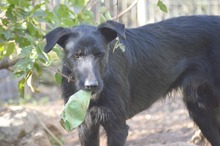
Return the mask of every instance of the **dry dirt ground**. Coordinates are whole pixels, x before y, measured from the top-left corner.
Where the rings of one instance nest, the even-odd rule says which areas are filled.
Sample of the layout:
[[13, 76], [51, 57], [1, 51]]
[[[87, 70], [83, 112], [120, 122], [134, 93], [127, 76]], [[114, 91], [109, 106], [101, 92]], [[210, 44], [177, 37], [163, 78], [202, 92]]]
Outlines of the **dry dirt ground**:
[[[194, 146], [198, 145], [200, 146], [204, 146], [204, 144], [192, 144], [191, 139], [197, 129], [193, 122], [189, 119], [188, 113], [181, 100], [181, 95], [175, 95], [178, 97], [172, 98], [168, 98], [165, 100], [159, 101], [143, 112], [140, 113], [131, 119], [126, 122], [130, 126], [129, 134], [127, 139], [126, 146]], [[41, 112], [49, 115], [53, 115], [54, 118], [50, 119], [57, 124], [63, 132], [64, 136], [64, 142], [65, 142], [64, 146], [80, 146], [77, 134], [77, 129], [69, 133], [65, 132], [59, 124], [59, 115], [63, 109], [63, 105], [62, 101], [53, 103], [50, 107], [46, 106], [38, 108]], [[104, 134], [101, 137], [101, 146], [106, 146], [105, 141], [106, 143], [106, 138]]]

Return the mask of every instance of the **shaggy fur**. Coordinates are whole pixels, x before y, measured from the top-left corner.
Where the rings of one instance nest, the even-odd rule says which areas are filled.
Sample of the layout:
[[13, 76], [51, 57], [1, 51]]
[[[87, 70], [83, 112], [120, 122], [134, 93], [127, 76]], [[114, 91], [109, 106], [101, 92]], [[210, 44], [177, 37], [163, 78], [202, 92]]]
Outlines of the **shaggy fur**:
[[[112, 21], [108, 21], [96, 27], [87, 25], [81, 25], [70, 28], [64, 28], [60, 27], [53, 30], [45, 36], [47, 43], [45, 47], [45, 52], [49, 52], [57, 42], [64, 50], [63, 69], [63, 73], [71, 77], [75, 80], [74, 84], [63, 77], [62, 87], [64, 100], [67, 102], [69, 97], [74, 93], [80, 89], [89, 90], [93, 92], [90, 105], [85, 120], [82, 125], [78, 128], [80, 140], [83, 146], [99, 146], [99, 129], [100, 125], [104, 127], [108, 140], [108, 146], [124, 146], [128, 132], [128, 127], [126, 124], [126, 120], [149, 107], [156, 101], [164, 97], [173, 90], [180, 89], [183, 91], [183, 100], [187, 107], [190, 116], [199, 127], [204, 135], [210, 142], [214, 146], [220, 146], [220, 110], [219, 106], [220, 100], [220, 17], [214, 16], [189, 16], [174, 18], [136, 28], [129, 29], [125, 29], [123, 24]], [[125, 53], [118, 49], [113, 52], [113, 47], [116, 41], [117, 36], [125, 48]]]

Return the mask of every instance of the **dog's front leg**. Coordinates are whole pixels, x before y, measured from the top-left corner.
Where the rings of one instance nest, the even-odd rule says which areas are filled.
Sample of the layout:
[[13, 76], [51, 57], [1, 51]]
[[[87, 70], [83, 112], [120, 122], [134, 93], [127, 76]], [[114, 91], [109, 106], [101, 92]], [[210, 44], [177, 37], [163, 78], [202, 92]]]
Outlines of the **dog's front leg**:
[[99, 133], [100, 125], [98, 120], [97, 120], [95, 115], [97, 110], [96, 108], [93, 108], [89, 110], [85, 118], [85, 121], [80, 125], [78, 129], [79, 137], [81, 144], [81, 146], [99, 146]]
[[126, 125], [126, 121], [121, 121], [122, 120], [118, 121], [109, 121], [103, 124], [103, 126], [106, 132], [108, 140], [108, 146], [124, 146], [127, 138], [128, 132], [129, 127]]
[[101, 126], [97, 125], [88, 125], [85, 123], [83, 123], [78, 129], [79, 137], [81, 145], [82, 146], [99, 146], [99, 127]]

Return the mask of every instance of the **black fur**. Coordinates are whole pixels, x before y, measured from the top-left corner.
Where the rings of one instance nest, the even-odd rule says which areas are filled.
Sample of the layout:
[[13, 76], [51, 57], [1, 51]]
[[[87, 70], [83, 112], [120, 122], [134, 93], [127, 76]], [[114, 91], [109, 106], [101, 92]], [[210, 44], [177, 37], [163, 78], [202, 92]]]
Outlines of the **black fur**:
[[[113, 21], [108, 21], [96, 27], [85, 25], [81, 25], [71, 28], [58, 28], [48, 33], [45, 37], [47, 41], [45, 52], [49, 52], [53, 47], [57, 43], [64, 48], [63, 73], [73, 78], [75, 83], [69, 82], [64, 77], [62, 82], [63, 96], [66, 103], [70, 96], [78, 90], [82, 89], [94, 91], [91, 99], [91, 103], [84, 122], [79, 128], [79, 135], [82, 146], [99, 146], [99, 126], [103, 126], [107, 134], [109, 146], [124, 146], [128, 132], [128, 127], [126, 124], [126, 120], [149, 107], [157, 100], [165, 96], [173, 90], [180, 89], [183, 91], [184, 101], [189, 111], [189, 115], [199, 127], [205, 136], [213, 146], [220, 146], [220, 109], [219, 105], [220, 101], [220, 17], [216, 16], [189, 16], [175, 18], [131, 29], [124, 29], [124, 25]], [[118, 49], [112, 51], [117, 35], [120, 41], [125, 47], [125, 53]]]

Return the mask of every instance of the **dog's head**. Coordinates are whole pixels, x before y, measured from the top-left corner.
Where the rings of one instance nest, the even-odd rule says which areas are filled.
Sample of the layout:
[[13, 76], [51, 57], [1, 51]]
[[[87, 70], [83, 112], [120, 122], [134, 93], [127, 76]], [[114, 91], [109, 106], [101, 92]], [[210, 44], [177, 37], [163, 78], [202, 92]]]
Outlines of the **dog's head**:
[[78, 90], [82, 89], [86, 90], [90, 90], [95, 93], [101, 91], [103, 87], [103, 82], [102, 77], [104, 73], [108, 59], [108, 44], [118, 36], [120, 38], [125, 38], [124, 25], [114, 21], [108, 21], [102, 24], [97, 27], [86, 25], [81, 25], [70, 28], [65, 28], [59, 27], [53, 30], [44, 36], [46, 39], [46, 45], [44, 49], [46, 53], [50, 52], [55, 45], [56, 44], [60, 45], [64, 51], [64, 65], [73, 73], [75, 81], [75, 85]]

